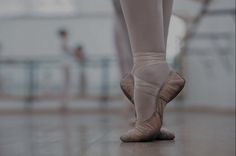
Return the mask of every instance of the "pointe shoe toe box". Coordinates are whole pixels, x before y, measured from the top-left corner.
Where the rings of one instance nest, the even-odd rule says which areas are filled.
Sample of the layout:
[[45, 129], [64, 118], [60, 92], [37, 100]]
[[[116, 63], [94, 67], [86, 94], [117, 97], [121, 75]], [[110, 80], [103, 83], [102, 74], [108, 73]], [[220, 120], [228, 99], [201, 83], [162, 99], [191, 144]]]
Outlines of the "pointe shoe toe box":
[[155, 139], [157, 136], [157, 134], [155, 133], [144, 133], [140, 132], [136, 129], [131, 129], [133, 130], [130, 130], [126, 133], [121, 136], [120, 139], [121, 141], [126, 142], [143, 142], [155, 140]]

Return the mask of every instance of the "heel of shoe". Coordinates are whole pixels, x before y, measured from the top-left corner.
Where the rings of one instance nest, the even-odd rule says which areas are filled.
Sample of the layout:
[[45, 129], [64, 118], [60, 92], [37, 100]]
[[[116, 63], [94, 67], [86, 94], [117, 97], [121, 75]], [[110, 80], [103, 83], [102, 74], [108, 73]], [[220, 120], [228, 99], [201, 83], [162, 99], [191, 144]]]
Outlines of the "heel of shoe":
[[167, 102], [168, 104], [171, 101], [181, 92], [185, 85], [185, 80], [182, 76], [181, 77], [179, 73], [175, 72], [171, 72], [169, 78], [169, 79], [165, 84], [162, 89], [160, 93], [160, 98]]
[[133, 76], [129, 73], [130, 74], [126, 74], [122, 80], [120, 82], [120, 87], [122, 91], [131, 103], [134, 104], [133, 96], [134, 92], [133, 94], [134, 87], [134, 83]]

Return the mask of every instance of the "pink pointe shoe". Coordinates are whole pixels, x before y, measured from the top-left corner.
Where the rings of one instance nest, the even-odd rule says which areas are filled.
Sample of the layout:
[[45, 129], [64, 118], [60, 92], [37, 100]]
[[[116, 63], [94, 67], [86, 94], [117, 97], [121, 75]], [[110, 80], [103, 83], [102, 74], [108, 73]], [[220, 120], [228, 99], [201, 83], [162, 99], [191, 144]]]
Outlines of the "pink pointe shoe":
[[[167, 103], [174, 99], [180, 92], [183, 88], [185, 84], [185, 80], [178, 73], [171, 71], [167, 80], [164, 84], [162, 88], [160, 89], [159, 98], [156, 99], [157, 108], [157, 112], [153, 114], [153, 116], [148, 120], [142, 123], [138, 124], [138, 126], [131, 130], [121, 137], [121, 140], [125, 142], [133, 141], [137, 142], [141, 141], [162, 140], [173, 140], [176, 136], [167, 129], [158, 127], [159, 126], [163, 124], [154, 124], [157, 123], [162, 123], [163, 119], [163, 112], [165, 107]], [[121, 88], [124, 93], [130, 101], [134, 104], [133, 96], [134, 94], [134, 79], [132, 75], [131, 74], [127, 74], [121, 81]], [[153, 130], [157, 130], [155, 129], [160, 129], [160, 131], [156, 132]], [[153, 135], [146, 136], [145, 138], [145, 134], [151, 134]]]

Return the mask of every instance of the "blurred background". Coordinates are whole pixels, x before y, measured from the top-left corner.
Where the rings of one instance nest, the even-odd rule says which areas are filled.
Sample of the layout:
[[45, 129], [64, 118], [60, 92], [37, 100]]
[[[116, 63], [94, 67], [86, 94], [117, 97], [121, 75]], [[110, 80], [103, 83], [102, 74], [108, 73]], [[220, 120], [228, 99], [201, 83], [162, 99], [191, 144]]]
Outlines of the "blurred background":
[[[126, 149], [120, 153], [122, 147], [111, 146], [109, 152], [104, 144], [92, 146], [96, 141], [100, 142], [105, 133], [111, 132], [111, 142], [118, 141], [119, 131], [112, 132], [125, 122], [122, 118], [128, 119], [132, 117], [132, 109], [120, 90], [120, 80], [124, 74], [130, 71], [132, 64], [130, 49], [118, 0], [0, 0], [0, 156], [14, 156], [55, 155], [59, 156], [82, 155], [100, 156], [123, 155], [127, 153]], [[208, 130], [204, 126], [218, 120], [216, 128], [222, 128], [222, 132], [229, 132], [227, 137], [235, 139], [235, 77], [235, 0], [175, 0], [174, 4], [169, 33], [167, 51], [167, 60], [171, 67], [183, 75], [186, 79], [186, 85], [183, 91], [167, 108], [167, 120], [167, 124], [176, 131], [181, 131], [186, 128], [190, 130], [192, 119], [201, 123], [204, 119], [207, 123], [203, 124], [203, 129]], [[217, 144], [211, 146], [209, 141], [205, 146], [214, 149], [219, 146], [223, 148], [221, 152], [233, 155], [235, 142], [231, 141], [222, 146]], [[190, 151], [182, 150], [179, 155], [195, 155]], [[183, 127], [178, 127], [187, 117], [190, 121]], [[202, 156], [208, 152], [206, 148], [201, 148]], [[193, 129], [192, 134], [185, 132], [190, 135], [197, 136]], [[219, 135], [216, 131], [212, 136]], [[228, 131], [222, 127], [229, 127]]]

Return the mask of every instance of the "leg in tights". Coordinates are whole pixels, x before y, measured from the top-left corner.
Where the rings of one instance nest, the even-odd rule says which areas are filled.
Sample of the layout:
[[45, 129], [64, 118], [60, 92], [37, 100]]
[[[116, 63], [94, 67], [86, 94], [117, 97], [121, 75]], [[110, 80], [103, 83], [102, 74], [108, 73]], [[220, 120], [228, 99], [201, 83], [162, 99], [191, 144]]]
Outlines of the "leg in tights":
[[[117, 52], [119, 57], [119, 61], [121, 66], [121, 71], [122, 75], [123, 75], [129, 72], [131, 68], [132, 60], [130, 57], [131, 57], [131, 51], [129, 39], [127, 32], [128, 33], [122, 10], [120, 4], [120, 0], [113, 0], [113, 4], [115, 9], [116, 18], [115, 25], [115, 44], [117, 48]], [[163, 11], [164, 29], [165, 45], [167, 45], [167, 40], [169, 24], [170, 19], [172, 12], [172, 8], [173, 0], [167, 0], [163, 1]]]
[[159, 93], [160, 89], [166, 80], [169, 73], [169, 69], [167, 64], [165, 60], [165, 37], [164, 30], [163, 7], [163, 0], [121, 0], [122, 7], [127, 26], [130, 39], [131, 46], [133, 54], [134, 65], [132, 73], [133, 73], [135, 83], [134, 90], [134, 99], [136, 110], [137, 118], [137, 122], [136, 127], [123, 136], [122, 141], [143, 141], [153, 139], [156, 132], [160, 130], [161, 125], [161, 121], [160, 117], [156, 112], [157, 107], [156, 102], [156, 98], [158, 98]]
[[115, 12], [115, 22], [114, 27], [115, 35], [114, 33], [115, 39], [115, 44], [118, 57], [121, 74], [123, 76], [129, 72], [131, 71], [133, 64], [131, 50], [128, 34], [128, 33], [122, 10], [120, 4], [120, 0], [113, 0], [113, 4]]
[[173, 0], [163, 0], [163, 12], [164, 28], [164, 33], [165, 43], [165, 47], [167, 47], [167, 42], [169, 27], [170, 20], [172, 12]]
[[[131, 70], [133, 62], [131, 56], [131, 49], [128, 35], [128, 31], [126, 25], [123, 13], [120, 4], [120, 0], [113, 0], [113, 4], [115, 9], [115, 13], [116, 17], [115, 24], [115, 44], [117, 48], [117, 52], [119, 57], [122, 74], [123, 75], [129, 73]], [[165, 42], [167, 39], [167, 35], [169, 22], [171, 14], [172, 2], [174, 0], [167, 0], [163, 2], [163, 6], [164, 26], [164, 30]], [[171, 140], [175, 137], [173, 133], [171, 133], [168, 129], [162, 128], [161, 127], [160, 134], [156, 139]], [[126, 85], [132, 82], [131, 86], [132, 85], [130, 90], [133, 90], [133, 81], [128, 80], [128, 83], [125, 82]], [[125, 66], [126, 63], [129, 66]], [[132, 121], [135, 122], [136, 120]]]

